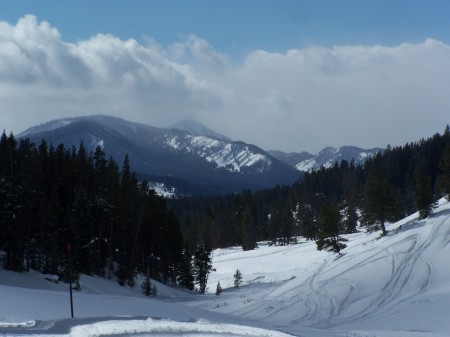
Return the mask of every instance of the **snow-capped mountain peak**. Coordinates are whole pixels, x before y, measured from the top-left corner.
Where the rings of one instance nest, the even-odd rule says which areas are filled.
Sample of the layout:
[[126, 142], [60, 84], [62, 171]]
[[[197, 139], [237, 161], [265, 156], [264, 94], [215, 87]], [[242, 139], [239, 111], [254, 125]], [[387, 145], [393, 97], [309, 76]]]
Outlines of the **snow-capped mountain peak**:
[[380, 148], [373, 148], [367, 150], [352, 146], [344, 146], [339, 148], [329, 147], [325, 148], [315, 155], [310, 154], [306, 152], [298, 153], [291, 153], [287, 154], [279, 151], [269, 151], [270, 154], [297, 169], [298, 171], [307, 172], [319, 169], [321, 167], [329, 168], [333, 166], [337, 163], [339, 164], [344, 160], [350, 163], [352, 161], [357, 165], [362, 164], [369, 158], [384, 150]]

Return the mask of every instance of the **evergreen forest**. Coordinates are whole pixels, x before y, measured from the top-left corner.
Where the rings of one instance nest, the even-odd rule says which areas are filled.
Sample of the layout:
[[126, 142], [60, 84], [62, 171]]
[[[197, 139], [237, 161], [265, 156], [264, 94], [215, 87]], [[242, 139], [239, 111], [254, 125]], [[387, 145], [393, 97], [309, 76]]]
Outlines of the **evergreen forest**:
[[285, 245], [295, 243], [298, 235], [316, 241], [318, 249], [325, 249], [338, 252], [346, 246], [340, 235], [355, 232], [359, 226], [370, 231], [379, 230], [381, 235], [386, 235], [385, 223], [398, 220], [419, 210], [421, 218], [427, 217], [437, 199], [443, 196], [450, 197], [450, 133], [448, 125], [443, 134], [436, 134], [429, 138], [396, 147], [388, 146], [385, 151], [370, 158], [362, 165], [344, 161], [329, 168], [322, 167], [318, 170], [305, 173], [304, 177], [291, 186], [277, 186], [269, 190], [255, 191], [246, 190], [241, 193], [222, 197], [216, 196], [178, 199], [170, 201], [170, 205], [181, 222], [183, 232], [188, 242], [206, 242], [215, 249], [240, 244], [245, 251], [255, 248], [258, 241], [267, 240], [272, 244]]
[[[162, 282], [193, 289], [195, 279], [205, 282], [207, 275], [195, 270], [194, 263], [210, 263], [210, 248], [196, 245], [191, 253], [185, 246], [179, 221], [167, 207], [164, 199], [156, 195], [145, 180], [140, 181], [131, 170], [127, 155], [121, 167], [111, 158], [107, 159], [101, 147], [97, 147], [94, 151], [88, 152], [84, 144], [68, 149], [62, 144], [56, 147], [43, 140], [37, 147], [27, 139], [16, 139], [13, 134], [7, 135], [4, 131], [0, 140], [0, 251], [4, 251], [3, 264], [6, 269], [19, 272], [32, 269], [56, 276], [65, 281], [77, 281], [81, 273], [116, 279], [122, 285], [134, 286], [137, 273]], [[194, 261], [195, 255], [206, 261]], [[145, 289], [146, 293], [152, 294], [149, 289]]]

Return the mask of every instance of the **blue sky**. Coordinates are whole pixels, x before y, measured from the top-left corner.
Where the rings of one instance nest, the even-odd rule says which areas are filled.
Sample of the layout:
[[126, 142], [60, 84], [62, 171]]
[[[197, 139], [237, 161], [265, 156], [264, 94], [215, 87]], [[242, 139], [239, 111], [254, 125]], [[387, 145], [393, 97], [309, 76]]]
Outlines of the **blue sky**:
[[327, 146], [353, 145], [367, 148], [399, 145], [441, 132], [450, 121], [450, 1], [446, 0], [213, 0], [176, 0], [41, 1], [8, 0], [0, 2], [0, 126], [15, 133], [52, 119], [100, 113], [158, 126], [167, 126], [184, 119], [194, 118], [231, 138], [255, 144], [267, 149], [317, 152]]
[[106, 33], [125, 39], [133, 38], [142, 42], [144, 37], [151, 37], [164, 46], [177, 41], [190, 34], [194, 34], [208, 41], [216, 49], [229, 55], [241, 56], [255, 49], [261, 49], [269, 51], [280, 51], [312, 45], [328, 46], [337, 45], [373, 44], [394, 45], [405, 42], [420, 42], [430, 37], [446, 43], [450, 43], [450, 1], [444, 0], [232, 0], [114, 0], [94, 1], [90, 0], [64, 1], [57, 0], [39, 1], [13, 0], [15, 1], [2, 1], [0, 18], [14, 24], [24, 14], [34, 14], [41, 20], [46, 20], [58, 28], [64, 40], [73, 42], [86, 39], [98, 33]]

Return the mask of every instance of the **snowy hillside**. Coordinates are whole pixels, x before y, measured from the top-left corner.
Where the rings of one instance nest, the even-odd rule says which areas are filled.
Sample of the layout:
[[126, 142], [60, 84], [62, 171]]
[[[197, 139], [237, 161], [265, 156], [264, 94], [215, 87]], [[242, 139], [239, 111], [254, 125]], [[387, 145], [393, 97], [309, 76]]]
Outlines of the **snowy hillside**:
[[[209, 284], [211, 290], [219, 279], [224, 287], [232, 287], [234, 270], [241, 269], [246, 286], [223, 293], [219, 301], [204, 300], [198, 305], [219, 312], [261, 321], [272, 322], [292, 333], [302, 335], [304, 326], [335, 331], [331, 335], [342, 332], [345, 337], [347, 332], [353, 330], [389, 330], [402, 331], [398, 336], [429, 336], [426, 332], [438, 332], [445, 336], [450, 336], [450, 322], [447, 317], [450, 310], [450, 269], [447, 264], [450, 257], [450, 204], [442, 201], [440, 206], [428, 220], [418, 220], [415, 214], [397, 223], [388, 226], [389, 235], [381, 239], [378, 233], [369, 234], [362, 232], [346, 236], [348, 247], [339, 255], [316, 251], [314, 242], [303, 242], [297, 246], [275, 247], [261, 246], [259, 250], [251, 252], [242, 252], [238, 249], [217, 251], [214, 260], [217, 271], [211, 276]], [[385, 336], [381, 331], [364, 334], [351, 334], [351, 336]], [[421, 331], [416, 334], [406, 332]], [[393, 333], [386, 336], [397, 336]]]
[[263, 173], [269, 171], [272, 164], [272, 160], [262, 150], [258, 150], [255, 146], [248, 145], [241, 142], [230, 142], [206, 136], [196, 136], [188, 134], [181, 136], [177, 136], [167, 137], [166, 144], [175, 150], [186, 153], [190, 153], [194, 155], [205, 159], [210, 163], [214, 163], [217, 168], [224, 168], [230, 172], [240, 172], [244, 169], [250, 169], [256, 173]]
[[[139, 289], [123, 288], [110, 281], [84, 276], [81, 281], [83, 290], [74, 294], [76, 320], [68, 319], [70, 312], [67, 285], [49, 283], [42, 276], [32, 273], [19, 274], [0, 270], [0, 335], [73, 336], [214, 336], [298, 336], [321, 337], [325, 336], [372, 337], [439, 337], [450, 336], [450, 267], [450, 204], [442, 200], [428, 220], [418, 220], [416, 213], [398, 223], [387, 225], [388, 235], [380, 239], [379, 233], [368, 233], [364, 231], [346, 236], [348, 247], [343, 250], [341, 255], [317, 251], [314, 242], [300, 241], [298, 245], [282, 246], [271, 246], [261, 243], [259, 249], [244, 252], [239, 248], [220, 249], [214, 252], [214, 266], [217, 270], [210, 275], [208, 284], [210, 293], [204, 296], [194, 295], [157, 284], [159, 297], [147, 298], [139, 294]], [[233, 274], [237, 268], [242, 272], [244, 284], [238, 288], [233, 288]], [[213, 294], [219, 280], [224, 290], [220, 297]]]

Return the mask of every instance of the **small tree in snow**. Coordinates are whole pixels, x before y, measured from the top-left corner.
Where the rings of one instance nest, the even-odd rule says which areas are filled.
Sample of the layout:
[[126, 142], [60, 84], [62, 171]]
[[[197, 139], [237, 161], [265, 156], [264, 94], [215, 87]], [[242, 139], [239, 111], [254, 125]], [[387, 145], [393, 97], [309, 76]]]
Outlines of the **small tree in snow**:
[[216, 295], [219, 296], [222, 292], [222, 288], [220, 284], [220, 281], [218, 281], [216, 289]]
[[146, 276], [146, 277], [142, 283], [141, 287], [142, 291], [142, 293], [146, 296], [156, 296], [157, 294], [157, 290], [155, 285], [153, 285], [149, 276]]
[[238, 268], [234, 275], [234, 286], [237, 287], [241, 286], [242, 284], [242, 275]]

